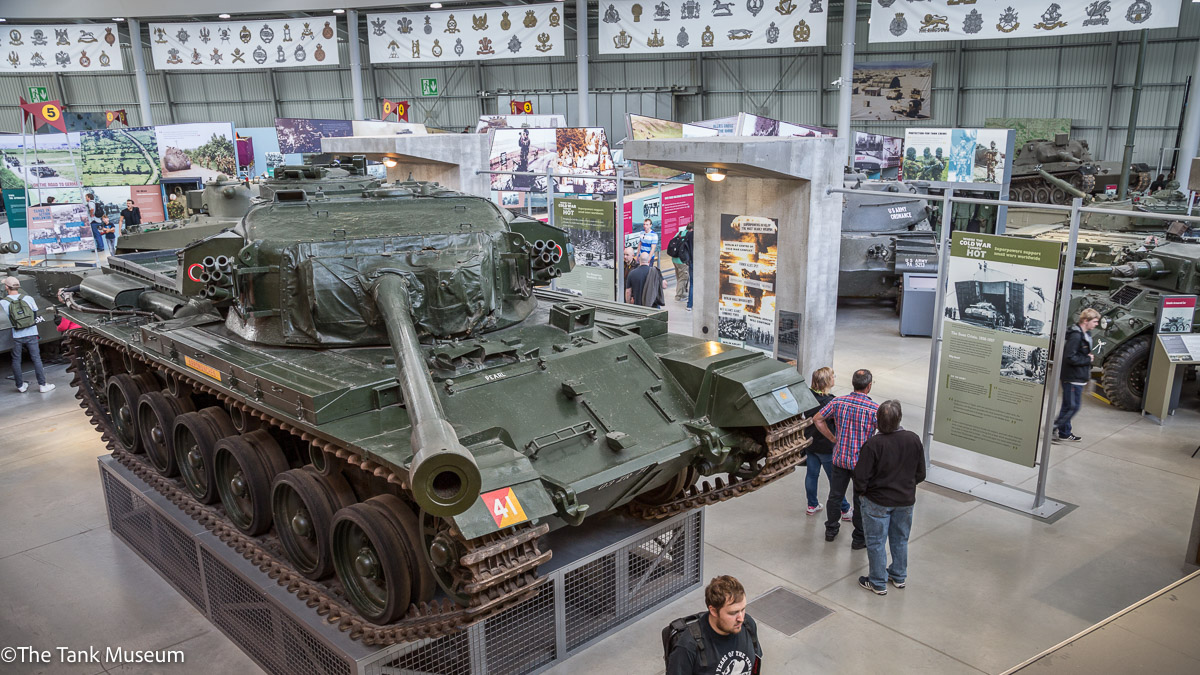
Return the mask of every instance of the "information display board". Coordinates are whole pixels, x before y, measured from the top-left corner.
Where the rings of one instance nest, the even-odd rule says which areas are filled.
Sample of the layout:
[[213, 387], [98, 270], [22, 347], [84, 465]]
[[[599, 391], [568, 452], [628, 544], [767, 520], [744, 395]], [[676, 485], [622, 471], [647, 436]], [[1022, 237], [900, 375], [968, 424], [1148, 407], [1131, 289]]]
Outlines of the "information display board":
[[616, 217], [615, 202], [567, 198], [561, 198], [554, 201], [554, 221], [556, 226], [566, 230], [574, 248], [575, 268], [557, 279], [557, 286], [581, 292], [586, 297], [612, 301], [616, 300], [615, 271], [615, 238]]
[[720, 342], [770, 354], [774, 354], [776, 311], [776, 269], [778, 238], [778, 219], [743, 215], [721, 214], [721, 223], [718, 308], [718, 338]]
[[952, 233], [943, 316], [943, 345], [939, 361], [934, 440], [1031, 467], [1035, 464], [1047, 375], [1062, 243], [961, 232]]

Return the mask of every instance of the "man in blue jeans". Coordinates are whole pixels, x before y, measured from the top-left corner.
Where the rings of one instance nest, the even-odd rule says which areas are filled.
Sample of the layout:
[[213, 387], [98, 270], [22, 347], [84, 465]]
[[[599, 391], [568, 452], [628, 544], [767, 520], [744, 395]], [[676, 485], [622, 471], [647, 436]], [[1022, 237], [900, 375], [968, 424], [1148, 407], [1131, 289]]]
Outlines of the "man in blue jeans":
[[1069, 441], [1081, 441], [1081, 437], [1073, 433], [1071, 421], [1080, 408], [1082, 393], [1088, 381], [1094, 358], [1091, 348], [1092, 340], [1089, 332], [1099, 324], [1101, 317], [1095, 309], [1085, 308], [1078, 314], [1077, 323], [1068, 327], [1065, 337], [1060, 378], [1063, 392], [1061, 408], [1055, 420], [1053, 438], [1054, 442]]
[[[877, 414], [877, 433], [863, 444], [854, 471], [854, 483], [860, 490], [860, 506], [869, 562], [869, 576], [861, 576], [858, 580], [860, 586], [879, 595], [886, 595], [888, 582], [900, 590], [906, 586], [907, 570], [907, 550], [917, 486], [926, 476], [923, 445], [920, 438], [913, 432], [901, 429], [902, 410], [899, 400], [890, 400], [880, 404]], [[893, 563], [888, 567], [885, 541], [889, 544]]]

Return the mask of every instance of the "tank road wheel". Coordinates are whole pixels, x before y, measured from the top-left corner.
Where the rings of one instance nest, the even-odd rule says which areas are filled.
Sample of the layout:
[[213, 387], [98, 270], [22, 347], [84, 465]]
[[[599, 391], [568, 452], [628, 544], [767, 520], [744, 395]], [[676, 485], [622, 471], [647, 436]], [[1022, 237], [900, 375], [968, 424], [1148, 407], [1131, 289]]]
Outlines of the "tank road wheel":
[[176, 417], [193, 409], [190, 399], [181, 399], [167, 395], [159, 390], [143, 394], [138, 400], [137, 422], [141, 443], [151, 464], [159, 474], [165, 477], [172, 477], [178, 474], [173, 448], [173, 428]]
[[423, 550], [428, 552], [428, 559], [436, 582], [454, 602], [464, 606], [469, 605], [471, 597], [461, 588], [469, 575], [459, 562], [465, 552], [457, 539], [451, 535], [449, 523], [441, 517], [434, 516], [421, 510], [421, 534]]
[[1127, 342], [1115, 350], [1104, 363], [1101, 381], [1101, 385], [1106, 397], [1116, 407], [1123, 410], [1135, 411], [1140, 408], [1144, 394], [1145, 382], [1150, 351], [1150, 336], [1142, 335]]
[[415, 517], [409, 507], [394, 495], [383, 495], [342, 509], [335, 514], [332, 535], [332, 555], [335, 569], [345, 591], [346, 596], [367, 620], [380, 624], [390, 623], [402, 617], [413, 602], [428, 601], [433, 596], [432, 575], [428, 571], [423, 556], [410, 544], [408, 530], [415, 525]]
[[272, 480], [279, 474], [289, 469], [287, 459], [277, 443], [264, 429], [222, 439], [215, 445], [213, 469], [218, 495], [232, 523], [245, 534], [256, 536], [269, 530], [272, 524], [271, 495]]
[[1051, 189], [1051, 202], [1054, 204], [1064, 205], [1069, 203], [1068, 193], [1060, 187], [1056, 186]]
[[287, 557], [301, 574], [312, 580], [320, 580], [334, 571], [331, 553], [331, 527], [335, 513], [355, 503], [355, 496], [342, 475], [323, 476], [312, 467], [284, 471], [274, 478], [272, 494], [272, 511], [277, 533]]
[[223, 408], [213, 406], [198, 411], [180, 414], [175, 421], [173, 431], [173, 446], [175, 458], [185, 487], [200, 503], [211, 504], [217, 501], [219, 497], [213, 472], [215, 447], [220, 439], [237, 434], [229, 417]]
[[141, 442], [138, 423], [138, 404], [141, 396], [149, 392], [157, 389], [157, 382], [151, 375], [134, 376], [124, 373], [109, 378], [106, 387], [109, 411], [113, 419], [118, 443], [126, 451], [137, 454], [142, 453], [145, 447]]
[[1030, 186], [1023, 186], [1018, 189], [1018, 201], [1029, 203], [1033, 203], [1035, 199], [1035, 191]]
[[1047, 204], [1051, 203], [1051, 191], [1049, 187], [1045, 185], [1038, 185], [1034, 190], [1034, 203]]

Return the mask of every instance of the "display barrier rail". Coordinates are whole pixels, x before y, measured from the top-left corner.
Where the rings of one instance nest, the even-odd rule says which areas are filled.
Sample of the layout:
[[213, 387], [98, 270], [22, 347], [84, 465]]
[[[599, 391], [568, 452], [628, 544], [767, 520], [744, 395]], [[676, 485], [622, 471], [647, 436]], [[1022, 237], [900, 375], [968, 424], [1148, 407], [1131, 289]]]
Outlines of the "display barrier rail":
[[702, 585], [703, 510], [693, 510], [653, 524], [624, 517], [598, 518], [581, 527], [561, 529], [547, 536], [556, 555], [538, 571], [546, 579], [536, 596], [453, 634], [383, 647], [368, 647], [344, 634], [112, 458], [106, 455], [98, 459], [110, 529], [265, 671], [285, 675], [381, 675], [397, 673], [420, 673], [430, 675], [482, 675], [535, 673], [545, 670]]
[[[1043, 519], [1050, 519], [1060, 514], [1069, 505], [1046, 498], [1054, 414], [1058, 396], [1057, 386], [1047, 387], [1041, 435], [1036, 493], [1031, 494], [1014, 486], [987, 480], [942, 466], [930, 466], [938, 371], [942, 341], [941, 308], [945, 305], [952, 204], [970, 204], [1002, 207], [1023, 207], [1066, 212], [1070, 214], [1070, 229], [1062, 275], [1061, 294], [1069, 294], [1073, 280], [1081, 213], [1088, 213], [1128, 216], [1164, 221], [1179, 221], [1200, 226], [1200, 217], [1146, 212], [1134, 212], [1094, 206], [1083, 206], [1082, 199], [1076, 197], [1070, 205], [1040, 204], [1014, 201], [955, 196], [953, 188], [948, 188], [943, 195], [907, 195], [913, 198], [942, 204], [942, 223], [939, 241], [939, 272], [935, 314], [925, 409], [923, 441], [929, 482]], [[1069, 321], [1069, 302], [1060, 302], [1057, 307], [1052, 372], [1047, 375], [1047, 382], [1059, 382], [1064, 337]], [[827, 188], [826, 194], [862, 194], [860, 190], [841, 188]], [[1004, 211], [1000, 211], [997, 223], [997, 234], [1003, 234]]]

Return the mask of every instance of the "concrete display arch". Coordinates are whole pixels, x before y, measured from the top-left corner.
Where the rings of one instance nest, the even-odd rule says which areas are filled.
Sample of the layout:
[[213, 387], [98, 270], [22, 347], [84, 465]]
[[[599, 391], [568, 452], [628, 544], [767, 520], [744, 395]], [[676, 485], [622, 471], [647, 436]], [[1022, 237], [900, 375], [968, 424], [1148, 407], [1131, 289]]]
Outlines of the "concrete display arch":
[[[693, 335], [717, 340], [720, 228], [721, 214], [756, 216], [778, 219], [776, 310], [799, 313], [800, 342], [797, 368], [806, 376], [816, 368], [832, 365], [842, 213], [841, 196], [825, 194], [828, 187], [841, 187], [846, 141], [840, 138], [715, 137], [680, 139], [628, 140], [624, 145], [624, 158], [695, 174], [695, 244]], [[726, 178], [718, 183], [704, 179], [705, 171], [712, 166], [725, 171]]]
[[489, 134], [431, 134], [422, 135], [358, 136], [321, 139], [323, 152], [341, 156], [364, 155], [371, 160], [382, 161], [386, 158], [396, 159], [398, 165], [387, 170], [387, 182], [405, 181], [411, 173], [414, 180], [434, 181], [448, 188], [490, 199], [490, 174], [475, 174], [489, 167], [490, 138]]

